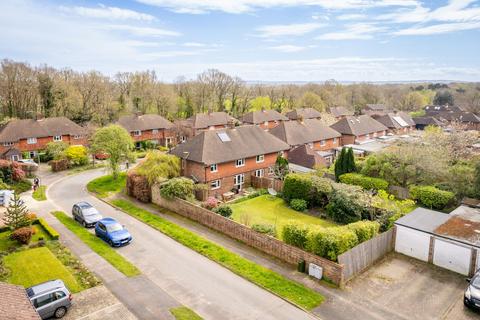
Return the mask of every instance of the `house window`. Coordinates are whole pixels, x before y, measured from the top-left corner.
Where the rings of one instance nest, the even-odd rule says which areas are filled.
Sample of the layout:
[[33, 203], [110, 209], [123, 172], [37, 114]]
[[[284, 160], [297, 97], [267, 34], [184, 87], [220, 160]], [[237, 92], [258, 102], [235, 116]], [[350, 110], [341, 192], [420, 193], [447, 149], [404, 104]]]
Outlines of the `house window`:
[[268, 168], [269, 170], [269, 175], [273, 175], [274, 173], [274, 167], [270, 167]]
[[18, 161], [19, 160], [19, 156], [17, 155], [12, 155], [11, 158], [12, 161]]
[[9, 146], [13, 146], [14, 144], [14, 142], [4, 142], [3, 145], [4, 146], [8, 147]]
[[218, 172], [218, 169], [217, 164], [212, 164], [210, 167], [210, 171], [213, 172]]
[[234, 176], [234, 184], [238, 189], [242, 189], [241, 188], [244, 183], [244, 176], [245, 178], [244, 174], [239, 174]]
[[152, 132], [152, 134], [158, 134], [159, 130], [158, 132], [158, 129], [153, 129]]
[[76, 140], [80, 139], [82, 136], [80, 135], [75, 135], [72, 137]]
[[216, 180], [212, 181], [210, 185], [211, 185], [211, 189], [213, 190], [218, 189], [220, 188], [221, 184], [220, 180]]
[[27, 140], [27, 144], [35, 144], [37, 143], [37, 139], [35, 138], [28, 138]]
[[53, 141], [57, 142], [62, 141], [62, 136], [60, 135], [55, 136], [53, 137]]
[[374, 132], [373, 135], [374, 138], [377, 137], [377, 132]]
[[255, 177], [263, 177], [264, 175], [264, 170], [262, 169], [258, 169], [256, 170], [255, 171]]
[[259, 163], [264, 162], [264, 155], [257, 155], [256, 158], [256, 162]]
[[308, 147], [311, 149], [313, 149], [314, 145], [313, 143], [308, 143]]
[[141, 136], [141, 131], [140, 130], [136, 130], [132, 133], [134, 133], [134, 136]]
[[182, 143], [186, 142], [187, 139], [186, 136], [180, 136], [180, 142]]
[[321, 140], [320, 142], [320, 146], [325, 146], [326, 145], [326, 141], [325, 140]]
[[236, 167], [241, 167], [245, 165], [245, 159], [244, 158], [236, 160]]
[[172, 145], [172, 141], [173, 141], [171, 137], [167, 137], [166, 139], [165, 137], [165, 146], [168, 147], [171, 145]]
[[337, 142], [337, 138], [333, 138], [333, 144], [336, 144]]
[[369, 133], [368, 135], [367, 133], [365, 136], [366, 139], [369, 139], [370, 137]]
[[35, 152], [37, 151], [30, 151], [29, 153], [29, 157], [30, 159], [34, 159], [35, 158], [37, 153]]

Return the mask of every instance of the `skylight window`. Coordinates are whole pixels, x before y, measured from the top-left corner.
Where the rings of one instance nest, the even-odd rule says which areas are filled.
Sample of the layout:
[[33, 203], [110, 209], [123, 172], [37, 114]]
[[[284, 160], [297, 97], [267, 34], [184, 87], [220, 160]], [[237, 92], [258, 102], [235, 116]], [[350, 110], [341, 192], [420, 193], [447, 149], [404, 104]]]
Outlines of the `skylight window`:
[[218, 135], [218, 136], [222, 142], [227, 142], [231, 141], [231, 140], [227, 133], [225, 132], [220, 132], [216, 134]]
[[393, 118], [399, 125], [403, 127], [407, 127], [408, 125], [408, 124], [405, 120], [398, 116], [394, 116]]

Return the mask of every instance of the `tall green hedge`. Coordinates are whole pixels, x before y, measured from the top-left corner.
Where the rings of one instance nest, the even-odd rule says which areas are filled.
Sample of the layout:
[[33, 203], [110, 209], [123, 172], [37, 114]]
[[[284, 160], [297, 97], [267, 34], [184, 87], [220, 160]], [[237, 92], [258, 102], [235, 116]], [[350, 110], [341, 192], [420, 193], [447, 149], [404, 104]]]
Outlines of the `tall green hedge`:
[[365, 176], [361, 174], [355, 173], [346, 173], [339, 177], [340, 182], [348, 184], [361, 186], [363, 188], [369, 190], [373, 189], [380, 190], [388, 190], [388, 182], [385, 180], [380, 178], [376, 178]]
[[292, 173], [287, 175], [284, 180], [283, 191], [283, 197], [289, 204], [292, 199], [302, 199], [309, 202], [309, 198], [310, 191], [312, 187], [312, 181], [310, 175]]
[[422, 205], [429, 208], [434, 209], [442, 209], [446, 207], [454, 198], [455, 194], [451, 192], [438, 189], [432, 186], [411, 186], [409, 189], [411, 198], [418, 201]]
[[306, 226], [302, 226], [294, 224], [288, 224], [283, 227], [282, 232], [282, 238], [285, 243], [304, 249], [306, 248], [307, 242], [307, 238], [309, 230]]
[[358, 239], [359, 243], [361, 243], [370, 239], [374, 237], [378, 234], [380, 228], [380, 224], [376, 221], [372, 221], [364, 220], [365, 221], [360, 221], [344, 226], [348, 229], [354, 232], [356, 235]]

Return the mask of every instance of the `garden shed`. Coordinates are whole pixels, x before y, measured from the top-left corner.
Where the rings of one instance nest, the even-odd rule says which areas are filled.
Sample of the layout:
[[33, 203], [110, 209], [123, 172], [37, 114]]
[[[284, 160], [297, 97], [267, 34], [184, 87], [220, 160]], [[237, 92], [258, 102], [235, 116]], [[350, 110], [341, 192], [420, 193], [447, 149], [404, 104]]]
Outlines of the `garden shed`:
[[417, 208], [411, 213], [403, 217], [395, 222], [396, 233], [395, 240], [395, 251], [458, 273], [465, 275], [473, 275], [480, 266], [480, 209], [464, 206], [460, 206], [449, 214], [422, 208]]

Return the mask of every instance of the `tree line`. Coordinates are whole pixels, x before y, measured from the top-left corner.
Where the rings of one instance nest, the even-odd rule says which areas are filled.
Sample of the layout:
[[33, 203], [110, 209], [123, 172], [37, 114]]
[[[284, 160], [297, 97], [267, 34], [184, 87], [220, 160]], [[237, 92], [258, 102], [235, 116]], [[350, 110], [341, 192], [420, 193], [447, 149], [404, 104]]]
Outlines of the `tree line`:
[[101, 126], [116, 120], [121, 115], [135, 113], [156, 113], [171, 119], [188, 117], [196, 113], [211, 111], [226, 111], [237, 117], [252, 110], [273, 109], [281, 111], [302, 107], [311, 107], [323, 112], [328, 111], [330, 107], [343, 106], [358, 112], [367, 104], [382, 103], [400, 110], [409, 111], [419, 111], [423, 106], [436, 102], [454, 104], [461, 106], [470, 111], [480, 113], [480, 83], [420, 84], [380, 84], [364, 83], [342, 84], [334, 80], [318, 83], [296, 84], [253, 84], [215, 69], [206, 70], [191, 80], [180, 76], [172, 83], [161, 82], [154, 71], [120, 72], [111, 77], [96, 71], [80, 72], [69, 69], [56, 69], [46, 65], [36, 66], [5, 59], [0, 63], [0, 116], [3, 122], [13, 118], [34, 118], [39, 115], [48, 116], [65, 116], [80, 124], [92, 121]]

